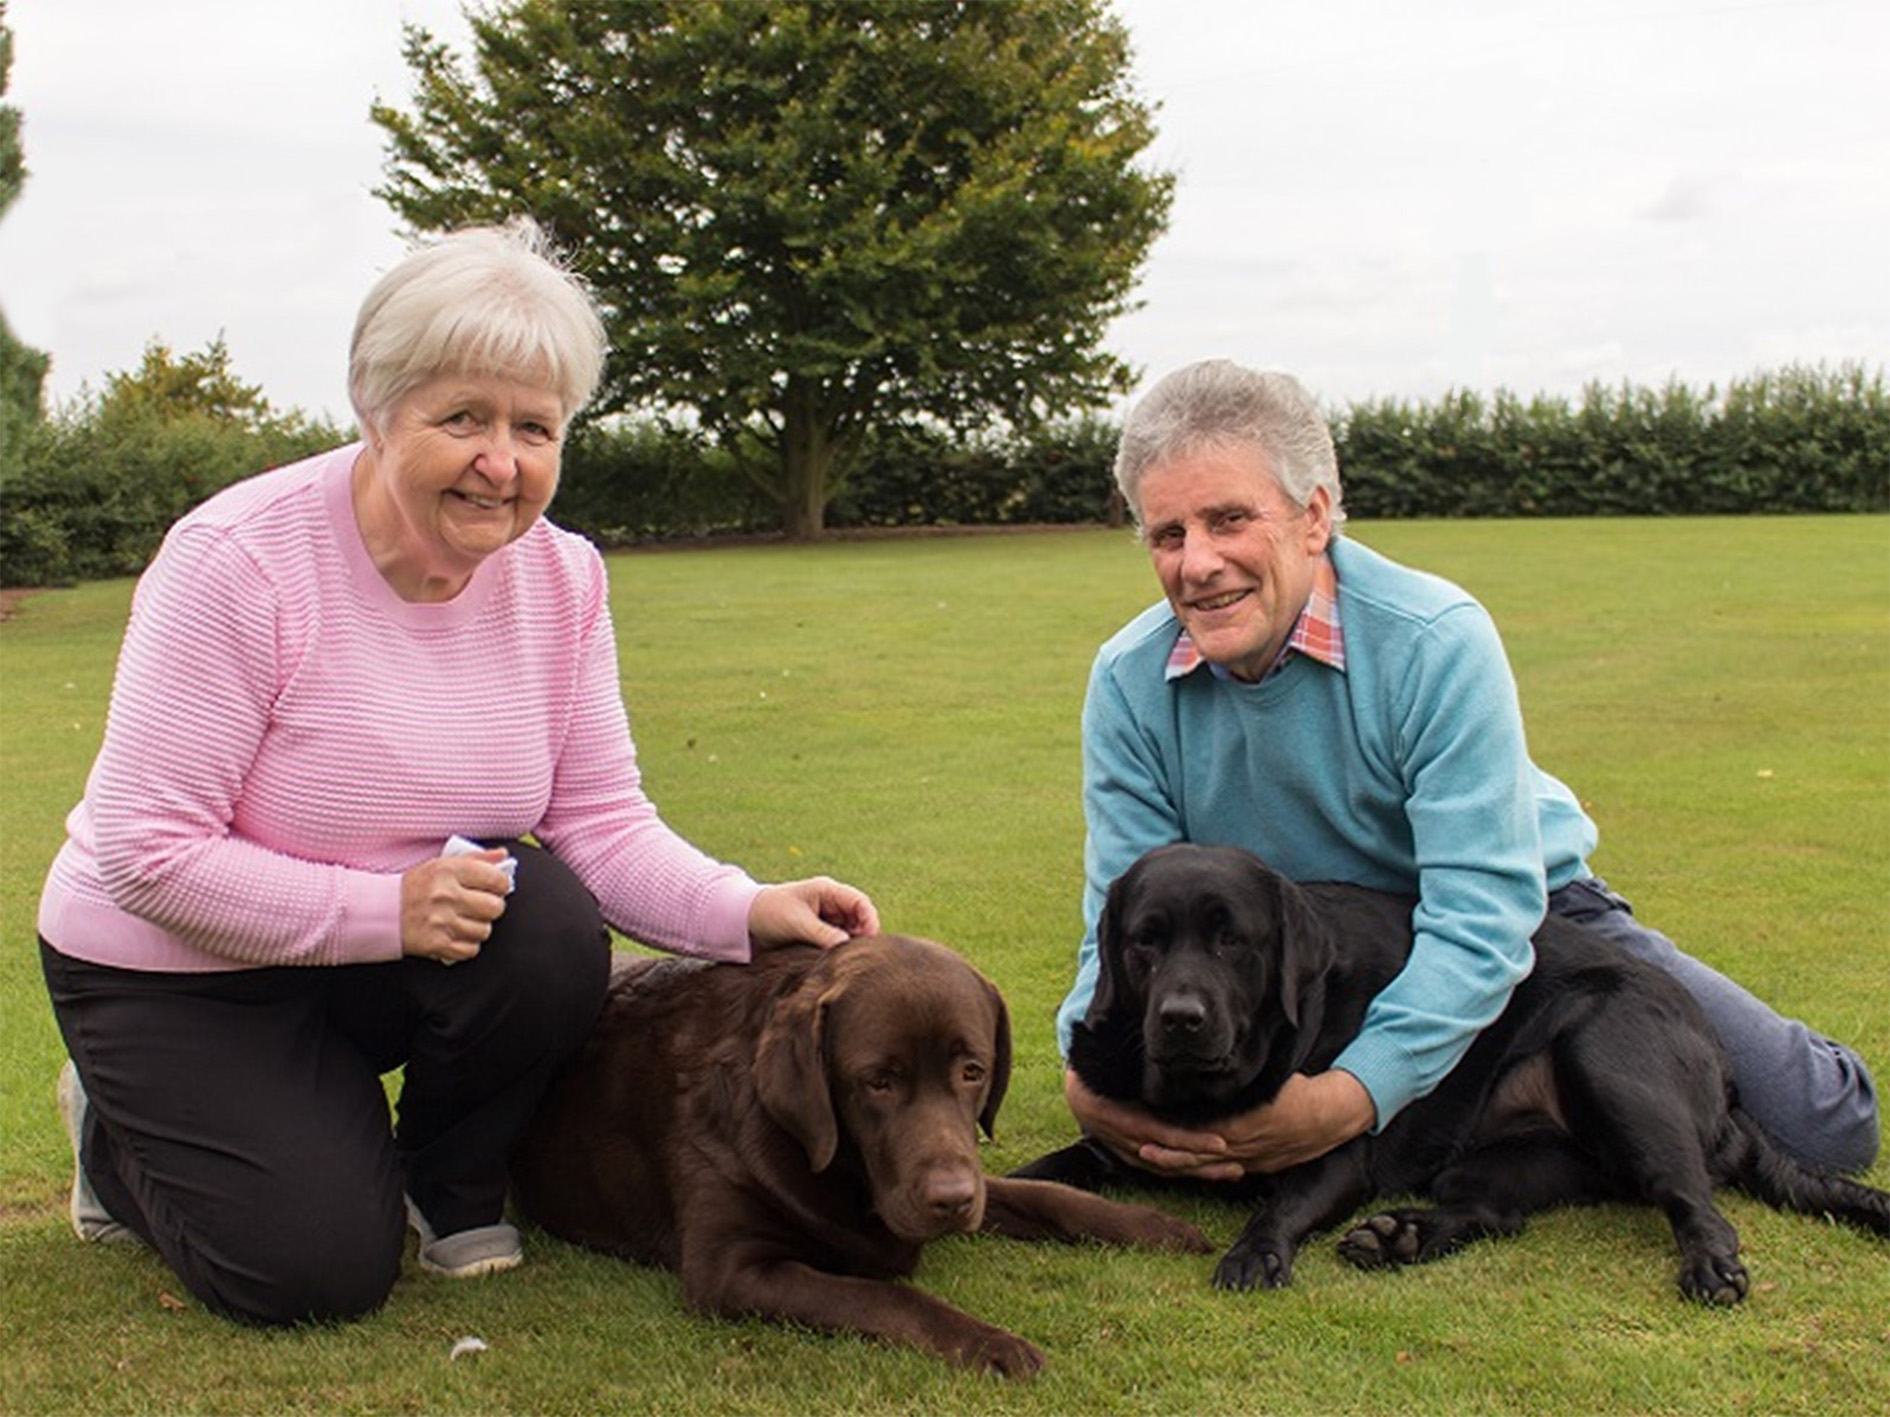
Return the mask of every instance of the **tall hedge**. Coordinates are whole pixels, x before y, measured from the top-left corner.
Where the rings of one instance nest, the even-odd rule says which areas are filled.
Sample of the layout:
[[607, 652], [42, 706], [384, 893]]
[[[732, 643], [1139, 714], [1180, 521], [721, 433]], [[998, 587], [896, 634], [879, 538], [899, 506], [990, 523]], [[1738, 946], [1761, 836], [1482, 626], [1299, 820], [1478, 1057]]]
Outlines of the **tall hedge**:
[[1698, 393], [1674, 381], [1661, 388], [1589, 385], [1579, 401], [1454, 392], [1431, 404], [1385, 400], [1354, 405], [1333, 420], [1349, 511], [1362, 519], [1413, 517], [1668, 515], [1814, 511], [1890, 511], [1890, 404], [1882, 372], [1849, 363], [1835, 368], [1792, 366]]
[[[1333, 417], [1349, 512], [1357, 518], [1578, 516], [1890, 511], [1890, 404], [1882, 371], [1847, 363], [1834, 368], [1793, 366], [1697, 392], [1675, 381], [1661, 388], [1592, 385], [1576, 400], [1456, 391], [1432, 402], [1384, 400], [1353, 405]], [[235, 422], [195, 409], [107, 407], [97, 400], [58, 413], [26, 431], [20, 457], [0, 465], [0, 585], [33, 585], [136, 572], [178, 514], [230, 481], [341, 441], [347, 433], [289, 416]], [[1033, 432], [961, 437], [927, 426], [883, 430], [870, 441], [828, 513], [832, 528], [1111, 522], [1121, 518], [1110, 475], [1117, 425], [1092, 417]], [[781, 525], [778, 506], [690, 430], [652, 421], [581, 428], [569, 443], [554, 517], [606, 545], [773, 532]]]

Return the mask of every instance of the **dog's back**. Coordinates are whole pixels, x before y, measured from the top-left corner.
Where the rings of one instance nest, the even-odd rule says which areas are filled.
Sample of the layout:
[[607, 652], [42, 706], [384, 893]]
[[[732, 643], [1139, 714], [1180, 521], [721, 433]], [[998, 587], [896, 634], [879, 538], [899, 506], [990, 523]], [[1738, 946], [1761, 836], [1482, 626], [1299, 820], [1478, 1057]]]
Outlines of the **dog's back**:
[[605, 1003], [585, 1049], [554, 1082], [512, 1160], [513, 1197], [526, 1218], [560, 1238], [635, 1260], [674, 1269], [679, 1265], [673, 1140], [685, 1133], [680, 1111], [689, 1107], [702, 1078], [718, 1068], [747, 1067], [744, 1040], [752, 1041], [769, 993], [753, 986], [795, 961], [788, 953], [755, 976], [698, 961], [617, 955]]

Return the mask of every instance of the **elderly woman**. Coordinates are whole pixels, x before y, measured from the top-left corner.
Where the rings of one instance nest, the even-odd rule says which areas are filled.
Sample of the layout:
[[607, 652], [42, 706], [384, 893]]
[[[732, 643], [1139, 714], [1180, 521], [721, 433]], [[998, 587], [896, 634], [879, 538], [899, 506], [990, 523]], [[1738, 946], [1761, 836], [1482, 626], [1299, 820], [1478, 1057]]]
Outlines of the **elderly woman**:
[[[829, 945], [879, 927], [869, 898], [826, 877], [765, 886], [701, 853], [667, 827], [643, 792], [620, 691], [604, 564], [592, 545], [543, 519], [558, 484], [561, 439], [601, 374], [605, 336], [589, 300], [528, 223], [458, 232], [408, 257], [370, 291], [353, 333], [349, 386], [363, 441], [236, 484], [178, 521], [137, 587], [100, 752], [44, 889], [39, 917], [43, 970], [69, 1054], [58, 1093], [77, 1156], [71, 1218], [83, 1239], [142, 1239], [209, 1308], [257, 1324], [359, 1316], [382, 1303], [399, 1273], [407, 1223], [419, 1233], [422, 1267], [458, 1277], [510, 1268], [523, 1258], [517, 1232], [503, 1220], [507, 1156], [554, 1070], [580, 1045], [601, 1004], [610, 954], [606, 922], [652, 946], [729, 962], [789, 941]], [[392, 1127], [381, 1074], [405, 1067]]]

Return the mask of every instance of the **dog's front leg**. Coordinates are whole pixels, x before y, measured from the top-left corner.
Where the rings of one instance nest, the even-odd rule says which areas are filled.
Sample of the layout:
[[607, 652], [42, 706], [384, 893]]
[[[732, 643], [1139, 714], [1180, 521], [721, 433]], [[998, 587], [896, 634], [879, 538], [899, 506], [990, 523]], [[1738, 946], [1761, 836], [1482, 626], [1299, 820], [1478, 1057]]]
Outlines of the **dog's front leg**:
[[1077, 1141], [1056, 1151], [1050, 1152], [1007, 1173], [1012, 1178], [1055, 1182], [1091, 1191], [1099, 1190], [1108, 1185], [1133, 1184], [1136, 1177], [1102, 1143], [1089, 1136], [1083, 1136]]
[[1151, 1206], [1119, 1202], [1056, 1182], [1013, 1176], [987, 1178], [983, 1230], [1016, 1239], [1073, 1241], [1091, 1239], [1113, 1244], [1195, 1254], [1208, 1253], [1213, 1246], [1196, 1227]]
[[1010, 1378], [1033, 1376], [1045, 1364], [1044, 1354], [1025, 1339], [977, 1319], [920, 1290], [898, 1282], [832, 1274], [791, 1258], [763, 1256], [733, 1239], [724, 1245], [698, 1246], [694, 1257], [685, 1251], [682, 1278], [685, 1300], [697, 1311], [725, 1317], [751, 1317], [787, 1321], [830, 1332], [855, 1332], [929, 1351], [957, 1365]]
[[1375, 1193], [1369, 1171], [1369, 1140], [1361, 1139], [1278, 1175], [1239, 1238], [1215, 1268], [1214, 1283], [1217, 1288], [1242, 1291], [1259, 1286], [1273, 1290], [1290, 1284], [1296, 1252], [1306, 1237], [1344, 1220]]

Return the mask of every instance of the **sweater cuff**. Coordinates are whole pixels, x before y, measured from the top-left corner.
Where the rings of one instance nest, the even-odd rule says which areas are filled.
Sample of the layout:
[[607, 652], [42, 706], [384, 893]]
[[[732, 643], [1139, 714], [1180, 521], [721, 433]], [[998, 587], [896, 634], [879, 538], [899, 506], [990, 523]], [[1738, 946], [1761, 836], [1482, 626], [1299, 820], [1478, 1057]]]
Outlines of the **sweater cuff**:
[[704, 958], [725, 962], [746, 963], [752, 959], [753, 949], [748, 928], [748, 918], [754, 901], [762, 889], [761, 885], [739, 871], [732, 871], [712, 887], [703, 914], [703, 930], [699, 948], [690, 952]]
[[402, 958], [401, 923], [401, 876], [342, 869], [341, 911], [335, 947], [337, 963], [381, 963]]
[[1417, 1068], [1412, 1060], [1402, 1049], [1367, 1032], [1356, 1038], [1331, 1064], [1329, 1070], [1343, 1070], [1356, 1078], [1368, 1093], [1376, 1111], [1376, 1121], [1371, 1130], [1374, 1135], [1382, 1131], [1396, 1115], [1418, 1097]]

